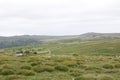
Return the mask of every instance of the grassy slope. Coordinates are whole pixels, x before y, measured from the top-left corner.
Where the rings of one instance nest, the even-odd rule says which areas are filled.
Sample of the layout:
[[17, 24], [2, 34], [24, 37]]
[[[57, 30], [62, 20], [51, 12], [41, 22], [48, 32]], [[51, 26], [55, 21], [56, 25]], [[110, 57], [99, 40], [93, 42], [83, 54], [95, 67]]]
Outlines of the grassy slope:
[[67, 43], [61, 44], [44, 44], [39, 46], [39, 47], [43, 47], [49, 49], [51, 49], [49, 50], [53, 53], [51, 54], [83, 54], [87, 55], [85, 54], [90, 55], [120, 55], [120, 49], [119, 51], [120, 45], [120, 40], [111, 40], [109, 41], [96, 41], [82, 42]]
[[[14, 57], [10, 55], [0, 55], [0, 76], [1, 80], [73, 80], [71, 79], [80, 80], [119, 80], [120, 78], [120, 58], [116, 58], [109, 56], [80, 56], [64, 55], [60, 55], [49, 57], [46, 55], [32, 55], [20, 57]], [[117, 68], [116, 66], [117, 64]], [[12, 70], [12, 74], [11, 72]], [[59, 66], [61, 67], [58, 67]]]
[[[120, 41], [118, 40], [113, 40], [109, 41], [99, 41], [79, 42], [70, 43], [56, 44], [40, 44], [36, 45], [19, 47], [7, 49], [5, 49], [5, 53], [7, 54], [0, 54], [0, 76], [1, 80], [75, 80], [119, 80], [120, 78], [120, 59], [119, 57], [107, 56], [105, 55], [113, 55], [117, 56], [120, 55], [120, 51], [119, 49], [120, 45]], [[44, 53], [42, 54], [33, 55], [33, 54], [25, 56], [19, 57], [15, 57], [9, 53], [13, 53], [19, 49], [21, 48], [24, 50], [35, 50], [39, 53]], [[58, 54], [56, 55], [52, 55], [50, 58], [47, 51], [50, 50], [52, 54]], [[58, 66], [62, 67], [62, 69], [58, 67]], [[47, 55], [43, 54], [46, 53], [47, 53]]]

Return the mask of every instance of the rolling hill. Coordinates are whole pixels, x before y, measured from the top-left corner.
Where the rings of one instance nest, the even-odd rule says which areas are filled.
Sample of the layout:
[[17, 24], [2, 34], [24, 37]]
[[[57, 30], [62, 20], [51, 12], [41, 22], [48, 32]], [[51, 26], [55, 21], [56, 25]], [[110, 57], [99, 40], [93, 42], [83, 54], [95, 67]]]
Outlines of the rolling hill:
[[89, 41], [94, 41], [103, 40], [107, 40], [120, 39], [120, 33], [87, 33], [79, 35], [61, 36], [49, 36], [33, 35], [25, 35], [19, 36], [5, 37], [1, 36], [0, 39], [0, 48], [5, 48], [10, 47], [21, 46], [33, 44], [38, 43], [65, 43], [74, 42]]

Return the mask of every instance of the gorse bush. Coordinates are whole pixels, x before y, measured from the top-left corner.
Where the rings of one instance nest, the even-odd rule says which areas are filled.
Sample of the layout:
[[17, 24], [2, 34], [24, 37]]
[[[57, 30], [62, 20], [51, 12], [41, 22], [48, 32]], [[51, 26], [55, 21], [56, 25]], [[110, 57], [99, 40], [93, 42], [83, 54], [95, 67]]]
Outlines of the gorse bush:
[[18, 75], [31, 76], [35, 75], [35, 73], [33, 71], [29, 70], [21, 70], [17, 72]]
[[4, 69], [13, 69], [14, 67], [14, 66], [9, 64], [5, 64], [1, 67]]
[[77, 77], [82, 75], [83, 71], [79, 69], [70, 69], [69, 72], [71, 76]]
[[113, 69], [115, 67], [111, 64], [106, 64], [102, 66], [104, 67], [102, 68], [109, 69]]
[[77, 77], [73, 80], [87, 80], [85, 78], [81, 77]]
[[22, 77], [19, 75], [10, 75], [6, 77], [5, 80], [18, 80]]
[[115, 63], [115, 68], [120, 68], [120, 63], [116, 64]]
[[56, 70], [63, 71], [65, 72], [69, 70], [70, 69], [66, 66], [62, 65], [59, 65], [55, 67]]
[[31, 70], [31, 66], [25, 65], [24, 65], [19, 68], [24, 69]]
[[116, 80], [114, 79], [110, 76], [102, 76], [100, 80]]
[[68, 66], [69, 67], [73, 67], [77, 66], [77, 63], [74, 61], [65, 61], [63, 62], [62, 63], [62, 64]]
[[32, 62], [31, 65], [32, 66], [40, 65], [40, 62]]
[[88, 66], [84, 69], [87, 70], [96, 71], [97, 70], [101, 70], [103, 69], [93, 66]]
[[54, 68], [50, 66], [36, 66], [32, 68], [34, 69], [33, 70], [38, 73], [42, 72], [46, 72], [44, 71], [49, 72], [55, 71], [54, 70]]
[[83, 77], [76, 77], [75, 80], [96, 80], [96, 78], [95, 78], [89, 77], [91, 78]]
[[0, 73], [2, 75], [13, 75], [14, 73], [14, 71], [10, 69], [3, 69]]
[[46, 66], [48, 67], [45, 67], [45, 71], [49, 72], [53, 72], [54, 70], [54, 68], [50, 66]]

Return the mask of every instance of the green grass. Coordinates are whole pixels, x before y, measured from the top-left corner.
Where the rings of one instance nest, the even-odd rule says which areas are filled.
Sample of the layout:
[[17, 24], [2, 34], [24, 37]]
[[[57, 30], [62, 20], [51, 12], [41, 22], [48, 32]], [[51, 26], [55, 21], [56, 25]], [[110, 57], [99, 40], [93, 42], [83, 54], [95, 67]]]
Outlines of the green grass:
[[[120, 49], [119, 51], [120, 45], [120, 41], [118, 40], [115, 40], [111, 41], [100, 41], [80, 42], [69, 43], [59, 44], [41, 44], [28, 46], [16, 47], [12, 48], [8, 48], [4, 49], [4, 54], [0, 54], [0, 79], [3, 80], [120, 80], [120, 57], [119, 59], [120, 53]], [[14, 53], [20, 50], [24, 51], [29, 50], [31, 53], [31, 51], [35, 51], [39, 54], [34, 54], [30, 53], [30, 54], [24, 56], [18, 57], [13, 56], [13, 52]]]
[[[120, 74], [119, 61], [116, 61], [114, 57], [110, 56], [90, 56], [80, 55], [76, 56], [68, 55], [58, 55], [49, 57], [46, 55], [42, 55], [36, 54], [38, 55], [32, 55], [20, 57], [15, 57], [11, 55], [5, 55], [1, 54], [0, 57], [1, 60], [5, 62], [0, 66], [0, 74], [1, 80], [16, 80], [17, 77], [18, 79], [19, 80], [62, 80], [73, 80], [71, 79], [80, 80], [119, 80], [120, 78]], [[33, 66], [33, 65], [30, 64], [35, 62], [40, 64], [38, 64]], [[47, 63], [49, 63], [50, 61], [51, 65]], [[34, 60], [31, 61], [31, 58]], [[34, 59], [32, 58], [36, 58]], [[118, 59], [120, 59], [119, 57]]]

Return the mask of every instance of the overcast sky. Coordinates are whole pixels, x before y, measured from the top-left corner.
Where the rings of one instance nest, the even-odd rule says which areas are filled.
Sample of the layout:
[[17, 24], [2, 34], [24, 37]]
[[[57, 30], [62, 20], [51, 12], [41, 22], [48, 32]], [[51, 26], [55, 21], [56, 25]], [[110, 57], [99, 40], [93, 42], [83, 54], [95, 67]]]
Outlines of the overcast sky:
[[0, 36], [5, 36], [22, 35], [26, 34], [35, 35], [77, 35], [88, 32], [92, 32], [111, 33], [119, 33], [120, 31], [120, 0], [0, 0]]

